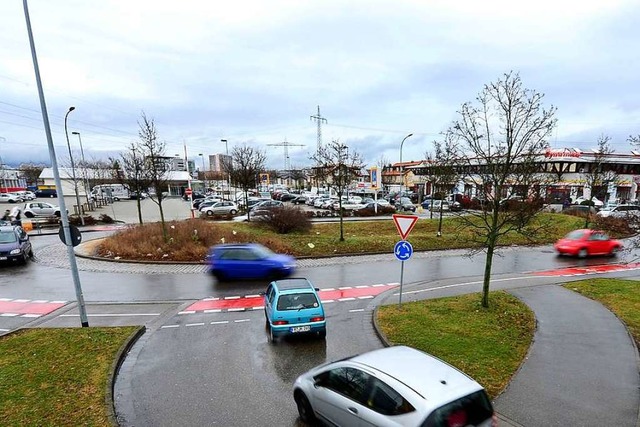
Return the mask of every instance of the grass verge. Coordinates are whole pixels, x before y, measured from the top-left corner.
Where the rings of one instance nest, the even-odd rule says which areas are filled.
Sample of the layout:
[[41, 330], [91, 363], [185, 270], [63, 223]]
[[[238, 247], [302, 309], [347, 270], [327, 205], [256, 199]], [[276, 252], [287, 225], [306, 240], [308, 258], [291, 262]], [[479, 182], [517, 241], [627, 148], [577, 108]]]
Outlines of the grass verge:
[[600, 302], [625, 323], [637, 345], [640, 347], [640, 282], [633, 280], [611, 279], [590, 279], [588, 280], [578, 281], [565, 284], [566, 288], [577, 292], [587, 297]]
[[[221, 243], [246, 242], [260, 243], [279, 253], [285, 253], [300, 257], [318, 257], [345, 254], [357, 254], [391, 252], [399, 237], [393, 221], [348, 221], [344, 223], [344, 242], [339, 240], [339, 223], [314, 223], [309, 231], [279, 234], [253, 223], [231, 222], [216, 222], [194, 219], [168, 223], [168, 242], [163, 240], [160, 222], [131, 227], [105, 239], [98, 248], [98, 255], [109, 258], [141, 260], [190, 261], [203, 261], [211, 246]], [[442, 236], [437, 238], [438, 219], [420, 218], [408, 239], [416, 251], [468, 248], [478, 246], [473, 241], [472, 231], [457, 218], [451, 216], [443, 221]], [[561, 214], [541, 214], [540, 220], [552, 224], [545, 233], [508, 234], [500, 239], [500, 245], [519, 245], [552, 243], [570, 231], [580, 227], [584, 220], [580, 218]]]
[[95, 328], [28, 329], [0, 338], [0, 418], [2, 426], [23, 426], [27, 425], [50, 426], [70, 425], [110, 426], [105, 403], [106, 384], [114, 358], [120, 348], [137, 327]]
[[466, 373], [484, 386], [491, 398], [495, 398], [506, 386], [526, 355], [533, 337], [535, 326], [534, 314], [518, 299], [504, 292], [492, 292], [490, 296], [490, 307], [486, 309], [482, 308], [480, 294], [473, 294], [407, 303], [400, 308], [396, 305], [379, 307], [377, 321], [382, 331], [393, 344], [410, 346], [424, 351], [446, 361]]

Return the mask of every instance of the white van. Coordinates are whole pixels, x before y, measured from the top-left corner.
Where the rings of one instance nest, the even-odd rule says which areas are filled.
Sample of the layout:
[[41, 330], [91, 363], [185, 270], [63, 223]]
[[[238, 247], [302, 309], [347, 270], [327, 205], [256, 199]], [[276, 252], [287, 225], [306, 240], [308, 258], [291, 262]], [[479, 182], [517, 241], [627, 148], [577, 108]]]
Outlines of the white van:
[[95, 200], [99, 198], [112, 199], [116, 201], [123, 199], [130, 199], [130, 193], [128, 189], [122, 184], [106, 184], [104, 185], [97, 185], [93, 187], [89, 195], [91, 200]]

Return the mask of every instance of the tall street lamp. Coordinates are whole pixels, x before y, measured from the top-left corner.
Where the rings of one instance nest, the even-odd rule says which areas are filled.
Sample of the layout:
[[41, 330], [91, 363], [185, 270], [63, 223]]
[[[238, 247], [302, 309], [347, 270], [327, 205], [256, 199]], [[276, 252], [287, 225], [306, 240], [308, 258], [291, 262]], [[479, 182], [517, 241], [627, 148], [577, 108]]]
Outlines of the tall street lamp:
[[[229, 200], [231, 200], [231, 165], [228, 165], [228, 184]], [[226, 153], [227, 159], [226, 157], [225, 161], [229, 161], [228, 156], [229, 156], [228, 145], [228, 140], [226, 139], [220, 139], [222, 140], [220, 141], [225, 143]], [[222, 167], [222, 162], [221, 165]]]
[[203, 181], [205, 189], [205, 193], [206, 191], [206, 176], [205, 163], [203, 153], [199, 153], [198, 156], [200, 156], [202, 161], [202, 171]]
[[[2, 160], [2, 158], [0, 155], [0, 166], [2, 175], [3, 183], [3, 191], [1, 191], [5, 193], [8, 192], [7, 182], [6, 177], [6, 173], [5, 166]], [[2, 142], [6, 142], [6, 138], [0, 136], [0, 140], [2, 140]]]
[[84, 171], [83, 180], [83, 184], [88, 205], [90, 203], [89, 196], [89, 189], [88, 180], [86, 172], [87, 167], [84, 155], [80, 132], [74, 131], [71, 133], [78, 136], [80, 148], [81, 148], [81, 156], [83, 164]]
[[[411, 132], [410, 134], [406, 135], [403, 139], [400, 146], [400, 159], [399, 163], [401, 164], [402, 162], [402, 151], [405, 140], [413, 135]], [[400, 190], [401, 196], [404, 189], [404, 178], [403, 169], [404, 169], [402, 165], [400, 165], [401, 179], [401, 192]]]
[[75, 172], [75, 167], [70, 145], [68, 134], [67, 126], [67, 122], [68, 116], [75, 108], [74, 106], [70, 106], [65, 116], [64, 121], [64, 126], [66, 139], [71, 163], [72, 171], [72, 176], [74, 184], [75, 193], [77, 206], [79, 215], [80, 215], [81, 223], [84, 227], [85, 224], [81, 205], [78, 192], [78, 187]]

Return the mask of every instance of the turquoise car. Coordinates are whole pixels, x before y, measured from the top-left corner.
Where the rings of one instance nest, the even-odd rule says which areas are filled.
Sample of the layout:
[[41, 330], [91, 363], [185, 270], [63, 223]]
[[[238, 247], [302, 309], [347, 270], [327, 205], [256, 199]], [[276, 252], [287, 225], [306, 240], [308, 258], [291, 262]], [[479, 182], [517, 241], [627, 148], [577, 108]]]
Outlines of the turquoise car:
[[326, 324], [324, 308], [318, 294], [318, 289], [314, 287], [310, 281], [305, 278], [290, 278], [270, 282], [264, 295], [264, 301], [266, 324], [269, 334], [269, 339], [273, 344], [278, 337], [310, 334], [315, 335], [322, 339], [326, 338]]

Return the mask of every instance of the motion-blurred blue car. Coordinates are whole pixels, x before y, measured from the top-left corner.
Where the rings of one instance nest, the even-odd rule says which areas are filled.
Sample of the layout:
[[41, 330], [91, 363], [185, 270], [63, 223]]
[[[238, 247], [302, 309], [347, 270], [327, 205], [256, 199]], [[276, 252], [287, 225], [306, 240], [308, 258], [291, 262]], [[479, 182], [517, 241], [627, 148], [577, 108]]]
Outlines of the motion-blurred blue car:
[[209, 272], [219, 280], [250, 279], [275, 279], [289, 276], [296, 270], [296, 260], [292, 256], [274, 253], [269, 249], [257, 243], [235, 243], [217, 245], [211, 248], [207, 257], [209, 265]]
[[326, 324], [324, 308], [315, 288], [310, 281], [305, 278], [291, 278], [274, 281], [269, 284], [264, 296], [265, 316], [270, 340], [273, 344], [277, 338], [288, 335], [297, 335], [314, 334], [321, 338], [326, 338]]

